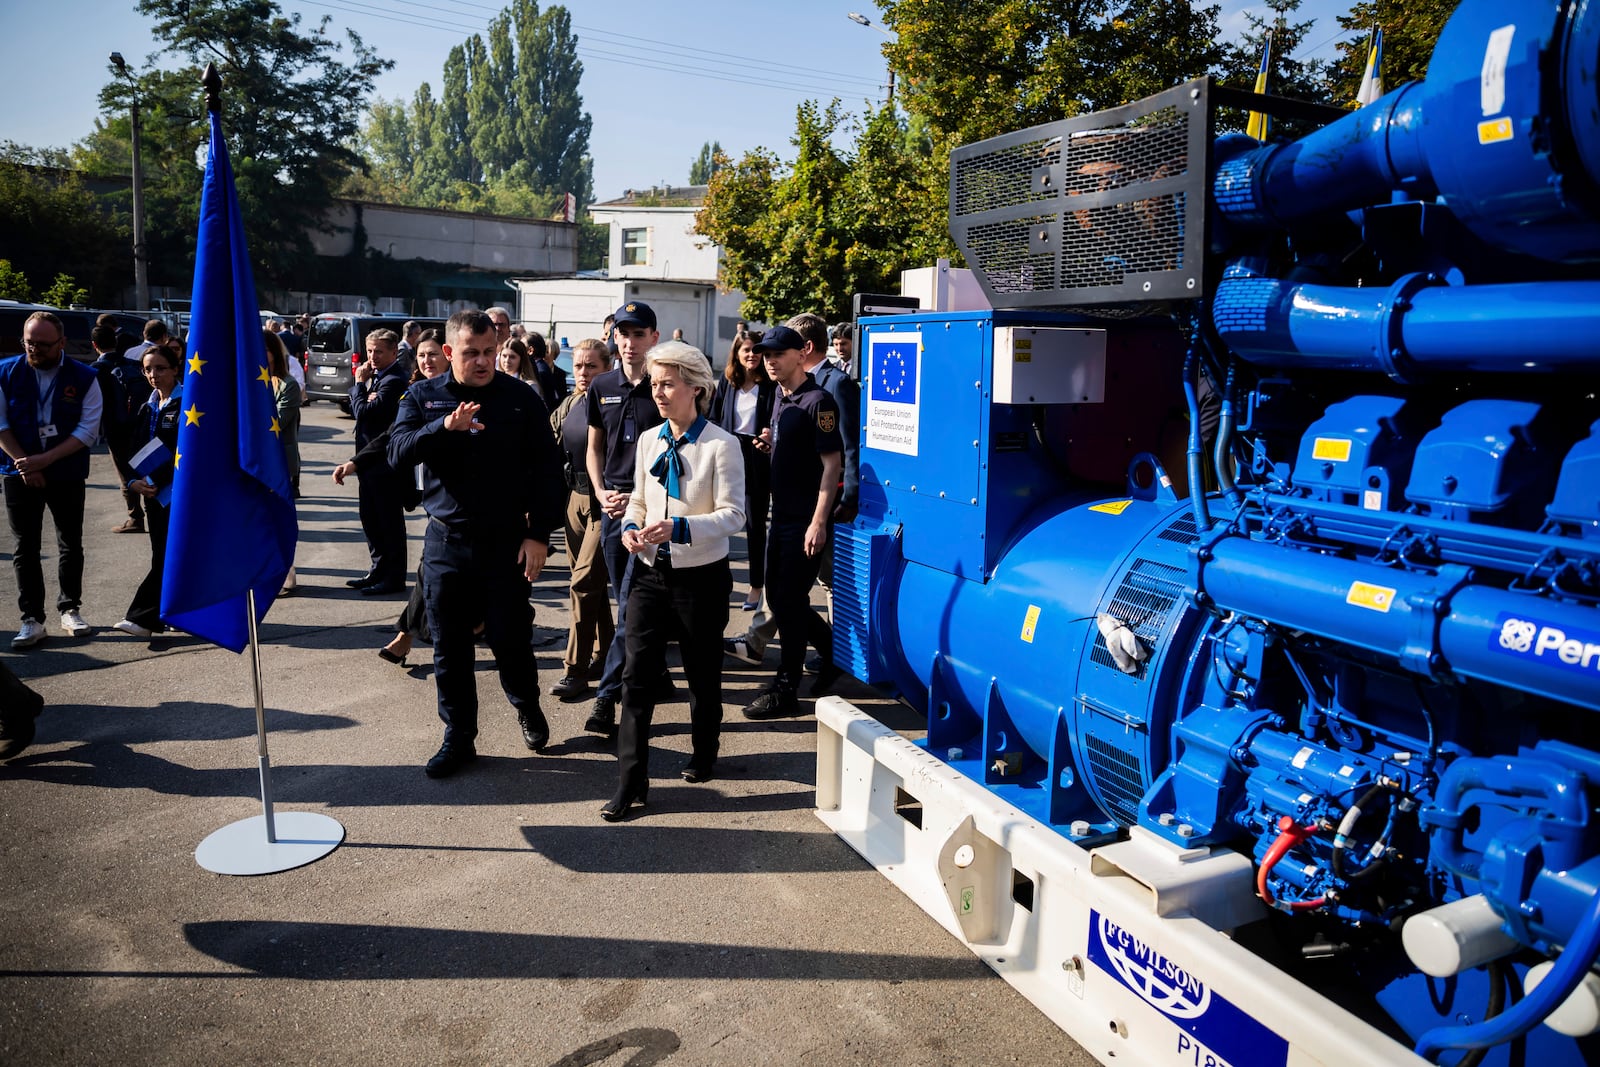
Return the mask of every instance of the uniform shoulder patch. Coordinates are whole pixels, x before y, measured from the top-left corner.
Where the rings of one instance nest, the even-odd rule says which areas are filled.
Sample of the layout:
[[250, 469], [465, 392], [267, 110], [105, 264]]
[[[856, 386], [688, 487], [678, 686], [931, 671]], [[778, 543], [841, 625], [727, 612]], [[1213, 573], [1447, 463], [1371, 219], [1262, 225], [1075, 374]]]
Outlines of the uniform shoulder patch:
[[824, 433], [832, 432], [836, 424], [836, 412], [829, 410], [818, 410], [816, 418], [816, 423], [819, 430]]

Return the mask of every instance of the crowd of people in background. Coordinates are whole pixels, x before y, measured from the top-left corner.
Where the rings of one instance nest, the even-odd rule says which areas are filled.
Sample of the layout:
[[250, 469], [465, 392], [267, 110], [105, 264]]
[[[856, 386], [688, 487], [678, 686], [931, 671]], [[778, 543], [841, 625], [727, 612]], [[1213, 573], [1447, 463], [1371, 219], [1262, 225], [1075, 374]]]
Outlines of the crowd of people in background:
[[[855, 517], [859, 390], [850, 373], [852, 324], [829, 329], [820, 317], [805, 313], [764, 331], [740, 325], [721, 365], [680, 337], [662, 343], [654, 309], [632, 300], [606, 319], [602, 333], [571, 348], [572, 385], [557, 364], [563, 344], [513, 322], [507, 309], [459, 312], [439, 331], [412, 322], [368, 332], [349, 396], [355, 450], [331, 472], [336, 486], [355, 476], [368, 566], [346, 584], [365, 597], [411, 592], [393, 637], [376, 653], [404, 667], [417, 643], [430, 643], [443, 743], [424, 768], [431, 778], [448, 778], [475, 760], [478, 725], [475, 646], [485, 640], [528, 749], [541, 752], [550, 741], [532, 649], [531, 585], [545, 568], [554, 529], [564, 530], [570, 618], [561, 675], [545, 692], [565, 702], [595, 694], [584, 731], [618, 739], [619, 785], [601, 817], [615, 821], [646, 804], [654, 707], [677, 694], [666, 656], [675, 643], [689, 693], [692, 747], [680, 777], [695, 784], [715, 777], [723, 710], [723, 656], [758, 665], [774, 635], [782, 645], [781, 664], [763, 693], [743, 711], [752, 720], [801, 714], [797, 689], [808, 672], [814, 697], [839, 679], [828, 622], [810, 606], [814, 583], [831, 583], [832, 526]], [[91, 449], [103, 438], [119, 481], [125, 516], [114, 532], [150, 536], [150, 566], [116, 630], [144, 639], [161, 632], [160, 596], [182, 403], [184, 347], [161, 320], [150, 320], [141, 339], [121, 338], [111, 320], [95, 327], [93, 364], [63, 358], [60, 319], [41, 311], [25, 323], [23, 355], [0, 362], [0, 462], [22, 621], [11, 647], [25, 650], [46, 637], [41, 546], [44, 512], [50, 511], [57, 538], [57, 610], [64, 633], [81, 638], [93, 630], [81, 614], [84, 507]], [[262, 338], [292, 495], [301, 496], [299, 442], [307, 319], [268, 322]], [[754, 617], [744, 635], [724, 638], [732, 604], [731, 538], [744, 532], [749, 580], [737, 603]], [[420, 506], [429, 518], [414, 578], [408, 565], [405, 514]], [[281, 594], [298, 588], [292, 567]]]

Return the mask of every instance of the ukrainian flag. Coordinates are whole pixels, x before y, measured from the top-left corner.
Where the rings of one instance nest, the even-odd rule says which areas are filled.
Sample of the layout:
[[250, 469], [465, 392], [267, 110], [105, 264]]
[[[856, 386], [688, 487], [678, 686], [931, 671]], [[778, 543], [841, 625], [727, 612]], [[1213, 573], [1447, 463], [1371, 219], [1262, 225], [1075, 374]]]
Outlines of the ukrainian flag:
[[297, 535], [297, 519], [291, 495], [240, 210], [218, 113], [210, 112], [210, 146], [201, 200], [187, 365], [183, 386], [183, 419], [178, 436], [170, 528], [161, 601], [162, 618], [174, 626], [239, 653], [248, 645], [247, 592], [254, 589], [257, 621], [267, 613], [292, 563]]
[[1370, 104], [1382, 96], [1384, 91], [1381, 72], [1382, 52], [1382, 28], [1374, 27], [1365, 70], [1356, 99], [1358, 107]]
[[[1266, 94], [1271, 60], [1272, 31], [1268, 31], [1266, 35], [1254, 90], [1258, 94]], [[1270, 131], [1270, 117], [1262, 112], [1250, 111], [1246, 133], [1260, 142], [1266, 142]]]

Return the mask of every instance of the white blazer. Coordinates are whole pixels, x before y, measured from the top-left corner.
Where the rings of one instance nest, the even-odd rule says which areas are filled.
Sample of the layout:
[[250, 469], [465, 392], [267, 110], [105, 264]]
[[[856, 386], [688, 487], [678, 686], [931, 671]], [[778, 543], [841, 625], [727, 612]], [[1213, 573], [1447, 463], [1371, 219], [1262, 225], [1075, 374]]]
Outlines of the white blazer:
[[[737, 438], [707, 420], [695, 440], [678, 448], [684, 466], [679, 488], [685, 499], [669, 498], [664, 485], [650, 471], [656, 460], [667, 449], [658, 427], [645, 432], [637, 444], [634, 486], [622, 523], [644, 527], [666, 518], [685, 516], [691, 543], [670, 545], [673, 567], [695, 567], [715, 562], [729, 555], [729, 538], [744, 529], [744, 463]], [[653, 566], [660, 546], [650, 543], [636, 554], [643, 564]]]

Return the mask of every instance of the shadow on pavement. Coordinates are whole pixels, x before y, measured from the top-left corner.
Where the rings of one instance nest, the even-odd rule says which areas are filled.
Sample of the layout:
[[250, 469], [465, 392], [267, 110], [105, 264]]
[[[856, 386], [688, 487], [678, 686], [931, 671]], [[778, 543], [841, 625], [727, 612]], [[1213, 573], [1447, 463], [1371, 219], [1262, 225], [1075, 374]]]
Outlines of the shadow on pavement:
[[702, 874], [805, 873], [867, 870], [859, 855], [833, 833], [801, 833], [732, 828], [670, 827], [640, 825], [637, 821], [614, 827], [602, 826], [597, 819], [595, 827], [565, 826], [525, 826], [522, 830], [533, 850], [569, 871], [593, 874], [644, 874], [683, 873]]
[[387, 980], [541, 978], [614, 979], [632, 978], [687, 979], [904, 980], [928, 979], [969, 980], [987, 973], [982, 963], [969, 956], [946, 958], [877, 953], [843, 952], [655, 940], [471, 931], [406, 926], [246, 921], [186, 923], [183, 935], [195, 950], [263, 977], [311, 980]]

